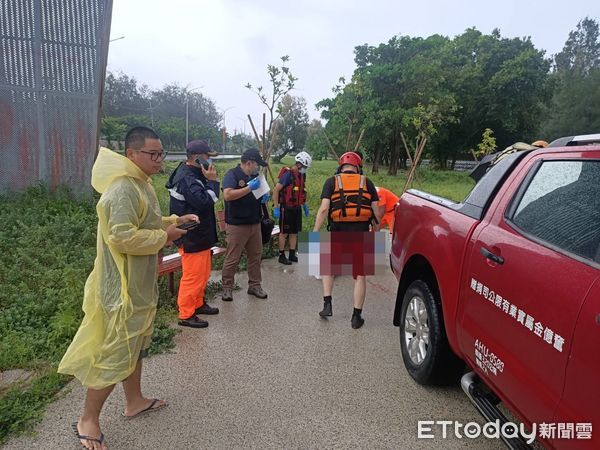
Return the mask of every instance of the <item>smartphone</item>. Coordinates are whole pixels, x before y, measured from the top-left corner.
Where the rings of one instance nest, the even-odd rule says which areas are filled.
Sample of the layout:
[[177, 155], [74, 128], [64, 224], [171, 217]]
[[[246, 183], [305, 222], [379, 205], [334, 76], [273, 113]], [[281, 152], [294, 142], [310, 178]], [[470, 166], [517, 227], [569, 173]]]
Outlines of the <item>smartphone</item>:
[[177, 228], [184, 230], [188, 230], [188, 231], [197, 227], [200, 223], [196, 221], [191, 221], [193, 222], [187, 222], [177, 226]]

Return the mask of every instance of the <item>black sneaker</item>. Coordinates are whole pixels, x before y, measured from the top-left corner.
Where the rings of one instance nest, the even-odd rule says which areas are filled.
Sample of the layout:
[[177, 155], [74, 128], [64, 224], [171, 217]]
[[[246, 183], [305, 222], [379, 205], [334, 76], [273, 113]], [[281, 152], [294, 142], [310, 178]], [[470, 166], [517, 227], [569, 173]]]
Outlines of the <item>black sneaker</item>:
[[364, 323], [364, 319], [361, 316], [357, 315], [353, 315], [351, 321], [351, 325], [353, 329], [357, 329], [362, 327]]
[[319, 314], [321, 317], [325, 317], [332, 316], [332, 303], [330, 302], [324, 302], [324, 306], [323, 310], [319, 312]]
[[201, 307], [196, 309], [195, 314], [215, 315], [219, 313], [219, 309], [216, 307], [211, 307], [208, 303], [204, 303]]
[[278, 262], [285, 265], [290, 265], [292, 264], [288, 258], [286, 258], [285, 254], [280, 254], [279, 257]]
[[195, 315], [187, 319], [180, 319], [177, 323], [181, 326], [185, 326], [195, 328], [204, 328], [208, 327], [209, 323], [199, 318]]
[[296, 255], [290, 255], [288, 258], [289, 261], [292, 262], [297, 263], [298, 261], [298, 259]]

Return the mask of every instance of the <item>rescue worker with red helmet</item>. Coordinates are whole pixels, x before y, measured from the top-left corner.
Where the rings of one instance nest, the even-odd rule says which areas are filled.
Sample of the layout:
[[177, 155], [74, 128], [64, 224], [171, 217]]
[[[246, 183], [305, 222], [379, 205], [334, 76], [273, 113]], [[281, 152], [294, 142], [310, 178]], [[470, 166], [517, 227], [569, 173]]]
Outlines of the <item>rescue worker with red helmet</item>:
[[[294, 262], [298, 262], [296, 251], [297, 249], [297, 236], [302, 228], [302, 210], [307, 218], [309, 214], [309, 209], [306, 201], [307, 195], [305, 187], [306, 179], [306, 173], [312, 162], [311, 156], [307, 152], [301, 151], [295, 157], [295, 164], [290, 167], [283, 167], [279, 174], [279, 180], [274, 189], [273, 196], [274, 207], [273, 212], [273, 217], [279, 221], [280, 232], [278, 240], [279, 250], [279, 263], [286, 265], [290, 265]], [[289, 258], [285, 254], [285, 242], [289, 235]]]
[[[327, 217], [328, 220], [328, 230], [331, 231], [330, 241], [332, 249], [337, 244], [339, 248], [354, 246], [347, 240], [347, 232], [364, 233], [378, 229], [378, 224], [381, 218], [381, 210], [378, 206], [379, 197], [374, 184], [361, 173], [362, 159], [359, 155], [353, 152], [346, 152], [340, 157], [338, 171], [334, 176], [326, 180], [321, 195], [321, 204], [317, 213], [313, 231], [318, 232]], [[354, 245], [357, 250], [352, 256], [352, 275], [354, 279], [353, 308], [351, 323], [352, 328], [358, 329], [365, 323], [361, 315], [366, 293], [366, 280], [364, 266], [356, 263], [362, 257], [360, 245]], [[326, 276], [322, 273], [324, 309], [318, 313], [322, 317], [332, 316], [332, 304], [333, 274]], [[335, 259], [338, 255], [332, 250], [331, 255], [331, 264], [336, 264]], [[340, 260], [337, 264], [344, 264]]]

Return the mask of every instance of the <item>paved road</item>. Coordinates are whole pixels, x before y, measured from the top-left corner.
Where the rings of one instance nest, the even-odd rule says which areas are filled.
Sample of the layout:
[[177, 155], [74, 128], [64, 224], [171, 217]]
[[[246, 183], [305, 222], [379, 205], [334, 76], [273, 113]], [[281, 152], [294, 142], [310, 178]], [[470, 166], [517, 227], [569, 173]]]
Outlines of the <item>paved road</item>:
[[[503, 448], [497, 440], [441, 439], [441, 430], [436, 430], [437, 439], [417, 440], [417, 420], [453, 420], [482, 422], [478, 414], [458, 388], [435, 389], [422, 387], [414, 383], [404, 370], [398, 348], [398, 329], [391, 325], [396, 283], [392, 273], [370, 279], [364, 312], [365, 324], [359, 331], [350, 328], [352, 279], [336, 279], [334, 294], [334, 316], [326, 321], [316, 315], [321, 305], [320, 281], [300, 276], [293, 268], [279, 265], [275, 259], [263, 262], [264, 287], [269, 294], [268, 300], [258, 300], [238, 290], [232, 303], [213, 300], [222, 313], [210, 319], [210, 328], [202, 330], [185, 329], [176, 338], [176, 353], [153, 356], [145, 361], [144, 389], [147, 394], [168, 399], [170, 407], [130, 421], [122, 419], [123, 392], [120, 386], [109, 399], [102, 416], [102, 427], [111, 449], [169, 448], [173, 449], [230, 448]], [[34, 436], [10, 440], [6, 447], [11, 449], [40, 448], [61, 449], [78, 448], [68, 425], [78, 417], [84, 390], [74, 381], [47, 411]], [[246, 286], [245, 273], [238, 277], [240, 286]]]

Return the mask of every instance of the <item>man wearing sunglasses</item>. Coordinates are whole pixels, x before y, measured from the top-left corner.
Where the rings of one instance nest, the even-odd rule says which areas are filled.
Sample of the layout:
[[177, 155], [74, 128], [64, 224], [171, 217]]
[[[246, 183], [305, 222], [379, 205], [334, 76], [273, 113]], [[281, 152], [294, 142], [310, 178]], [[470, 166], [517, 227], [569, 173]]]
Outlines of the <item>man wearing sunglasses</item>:
[[194, 215], [162, 217], [159, 204], [150, 176], [160, 170], [165, 153], [158, 135], [150, 128], [136, 127], [128, 132], [125, 139], [126, 155], [124, 156], [102, 147], [92, 169], [92, 186], [101, 196], [96, 207], [98, 217], [97, 240], [97, 255], [92, 272], [86, 282], [82, 307], [85, 315], [79, 329], [58, 367], [58, 372], [75, 376], [87, 389], [83, 412], [78, 422], [71, 424], [80, 444], [89, 449], [106, 449], [106, 444], [98, 422], [103, 405], [117, 383], [122, 382], [126, 400], [123, 415], [129, 418], [165, 407], [166, 401], [144, 397], [141, 391], [142, 359], [148, 352], [153, 331], [158, 298], [157, 274], [158, 252], [169, 242], [180, 238], [187, 233], [176, 226], [199, 219]]

